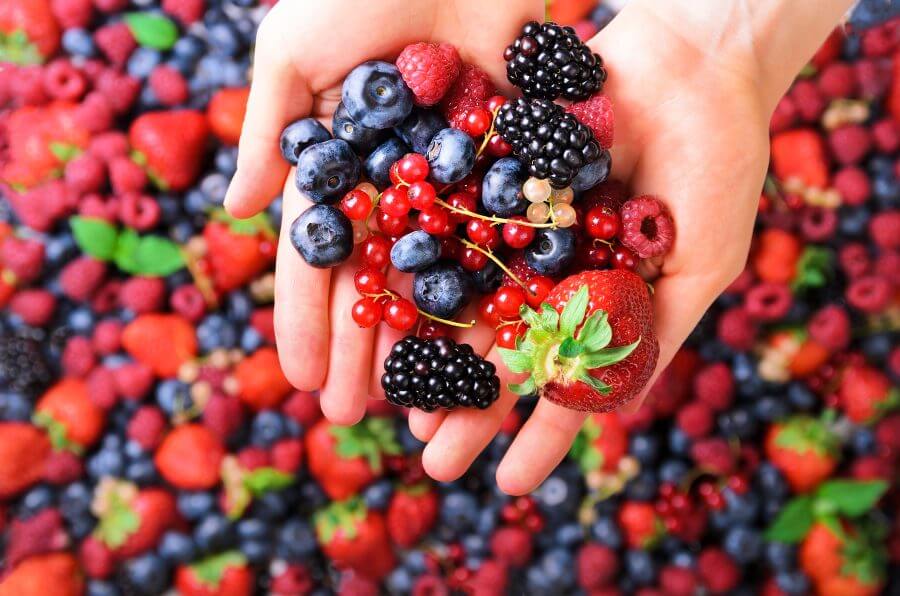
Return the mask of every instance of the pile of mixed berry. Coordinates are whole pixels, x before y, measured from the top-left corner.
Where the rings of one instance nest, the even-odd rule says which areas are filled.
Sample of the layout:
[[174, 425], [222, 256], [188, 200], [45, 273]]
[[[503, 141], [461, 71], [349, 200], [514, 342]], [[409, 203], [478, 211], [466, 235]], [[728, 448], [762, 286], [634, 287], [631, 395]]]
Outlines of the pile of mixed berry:
[[[349, 72], [331, 128], [307, 119], [288, 126], [281, 141], [285, 158], [297, 165], [296, 184], [314, 204], [291, 226], [291, 240], [309, 264], [330, 267], [359, 250], [358, 301], [349, 315], [361, 326], [386, 325], [408, 332], [385, 361], [385, 401], [371, 401], [366, 420], [350, 428], [323, 420], [315, 394], [293, 391], [279, 367], [272, 322], [273, 274], [281, 201], [250, 220], [235, 220], [219, 207], [236, 162], [236, 146], [246, 104], [252, 40], [266, 7], [247, 0], [2, 0], [0, 12], [0, 596], [47, 596], [325, 594], [868, 595], [900, 592], [900, 276], [900, 19], [877, 24], [893, 7], [878, 0], [862, 3], [850, 24], [832, 35], [779, 104], [771, 124], [772, 160], [747, 269], [719, 299], [634, 414], [592, 413], [563, 464], [529, 497], [500, 495], [493, 477], [500, 458], [540, 395], [569, 407], [604, 411], [628, 400], [646, 382], [656, 358], [648, 287], [636, 271], [641, 260], [664, 256], [677, 234], [662, 199], [632, 195], [609, 175], [613, 106], [602, 94], [604, 64], [567, 27], [528, 23], [503, 56], [522, 99], [503, 98], [486, 75], [446, 45], [412, 44], [393, 62], [368, 62]], [[450, 326], [494, 327], [505, 365], [530, 374], [515, 390], [524, 395], [486, 451], [460, 481], [440, 485], [425, 477], [420, 461], [422, 445], [408, 433], [404, 408], [489, 407], [500, 389], [494, 365], [447, 336]], [[574, 29], [586, 39], [611, 18], [603, 5]], [[391, 268], [408, 275], [412, 289], [387, 284]]]

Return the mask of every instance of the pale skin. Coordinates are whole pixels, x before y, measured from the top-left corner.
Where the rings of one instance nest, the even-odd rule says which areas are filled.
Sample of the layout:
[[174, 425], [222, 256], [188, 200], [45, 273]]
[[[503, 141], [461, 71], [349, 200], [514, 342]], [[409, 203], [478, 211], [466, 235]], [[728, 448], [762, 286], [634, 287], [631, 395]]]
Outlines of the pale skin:
[[[654, 284], [654, 324], [661, 348], [657, 374], [665, 367], [710, 304], [743, 269], [768, 159], [767, 123], [778, 98], [851, 4], [851, 0], [668, 0], [632, 0], [610, 25], [588, 43], [606, 62], [610, 77], [604, 89], [615, 109], [614, 176], [626, 182], [635, 194], [655, 194], [666, 200], [677, 226], [676, 242], [666, 258], [641, 269]], [[296, 189], [277, 148], [280, 131], [291, 121], [312, 114], [328, 124], [339, 99], [342, 79], [356, 65], [371, 58], [393, 59], [406, 44], [422, 40], [454, 43], [464, 60], [480, 65], [508, 93], [501, 53], [525, 21], [543, 19], [544, 0], [381, 0], [377, 2], [282, 0], [264, 20], [257, 37], [254, 77], [239, 150], [238, 168], [224, 205], [236, 217], [250, 217], [283, 191], [283, 226], [276, 265], [275, 326], [281, 365], [292, 384], [303, 390], [321, 389], [321, 407], [327, 418], [338, 424], [353, 424], [363, 417], [368, 397], [384, 397], [379, 382], [382, 361], [392, 345], [405, 334], [383, 325], [361, 330], [350, 317], [351, 306], [358, 298], [352, 280], [359, 263], [354, 259], [332, 270], [309, 268], [289, 243], [287, 228], [309, 203]], [[423, 465], [430, 476], [446, 482], [461, 476], [498, 430], [517, 398], [506, 390], [488, 411], [457, 410], [449, 414], [410, 412], [410, 431], [424, 442]], [[514, 495], [533, 490], [564, 457], [586, 416], [541, 400], [510, 446], [497, 471], [499, 488]], [[494, 330], [482, 324], [454, 335], [496, 363], [503, 384], [519, 380], [505, 370], [494, 347]], [[389, 273], [390, 286], [410, 299], [410, 275]], [[475, 319], [474, 307], [457, 319]], [[642, 397], [625, 407], [636, 410]]]

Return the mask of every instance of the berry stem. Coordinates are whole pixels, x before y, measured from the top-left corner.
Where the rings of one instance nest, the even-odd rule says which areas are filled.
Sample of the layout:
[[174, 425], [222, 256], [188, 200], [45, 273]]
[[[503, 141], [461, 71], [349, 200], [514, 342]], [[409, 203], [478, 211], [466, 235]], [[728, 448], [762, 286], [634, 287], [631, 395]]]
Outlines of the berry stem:
[[476, 322], [477, 321], [473, 320], [468, 323], [457, 322], [457, 321], [445, 319], [432, 315], [422, 310], [417, 308], [418, 313], [422, 316], [428, 319], [451, 326], [461, 328], [470, 328], [476, 326]]
[[489, 216], [467, 210], [467, 209], [456, 207], [438, 198], [434, 203], [445, 208], [454, 213], [498, 224], [513, 223], [524, 227], [543, 228], [557, 228], [556, 223], [535, 223], [525, 220], [515, 220], [493, 216]]
[[496, 257], [492, 251], [485, 249], [474, 243], [462, 238], [459, 238], [460, 242], [465, 246], [481, 253], [491, 260], [507, 275], [517, 284], [527, 291], [526, 284], [507, 267], [500, 259]]
[[495, 121], [500, 108], [498, 106], [492, 113], [491, 123], [489, 128], [484, 135], [482, 142], [479, 147], [476, 153], [476, 160], [482, 155], [484, 151], [487, 147], [490, 140], [495, 133]]

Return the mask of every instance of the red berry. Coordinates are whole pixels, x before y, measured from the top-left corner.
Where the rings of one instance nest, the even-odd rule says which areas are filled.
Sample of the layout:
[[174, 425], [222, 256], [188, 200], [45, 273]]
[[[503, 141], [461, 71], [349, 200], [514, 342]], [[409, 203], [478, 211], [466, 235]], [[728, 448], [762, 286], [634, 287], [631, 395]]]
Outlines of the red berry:
[[399, 298], [388, 303], [384, 309], [384, 320], [392, 328], [402, 331], [407, 331], [411, 329], [418, 319], [418, 313], [415, 305], [408, 300], [403, 298]]
[[[507, 223], [503, 225], [502, 235], [504, 241], [509, 247], [519, 249], [524, 248], [531, 243], [535, 235], [535, 228], [528, 225], [523, 225], [515, 223]], [[527, 219], [522, 216], [516, 216], [510, 219], [518, 221], [527, 222]]]
[[486, 152], [490, 155], [496, 157], [504, 157], [510, 155], [512, 152], [512, 146], [507, 143], [500, 135], [494, 133], [489, 140], [487, 145]]
[[411, 207], [423, 211], [431, 207], [437, 198], [435, 189], [431, 184], [425, 181], [415, 181], [408, 186], [407, 194]]
[[383, 292], [387, 285], [387, 279], [384, 273], [378, 269], [370, 267], [364, 267], [355, 273], [354, 278], [354, 283], [357, 290], [360, 294], [379, 294]]
[[393, 186], [388, 188], [383, 192], [379, 205], [380, 210], [389, 215], [396, 218], [402, 218], [407, 215], [411, 207], [407, 194], [407, 187], [402, 187]]
[[589, 236], [603, 240], [610, 240], [618, 234], [620, 227], [620, 222], [618, 214], [608, 207], [602, 206], [598, 206], [591, 209], [587, 214], [585, 221], [585, 230]]
[[419, 328], [418, 336], [424, 339], [428, 339], [447, 336], [449, 333], [449, 327], [442, 323], [430, 319], [426, 319]]
[[551, 278], [540, 275], [534, 275], [526, 284], [527, 288], [526, 297], [526, 301], [529, 306], [533, 308], [539, 308], [547, 296], [556, 284]]
[[588, 249], [585, 255], [585, 260], [588, 265], [595, 269], [605, 269], [609, 266], [613, 258], [613, 253], [607, 244], [598, 243], [598, 244], [587, 245]]
[[[476, 202], [480, 198], [483, 179], [480, 175], [475, 172], [472, 172], [456, 184], [456, 189], [460, 192], [470, 195], [475, 198]], [[475, 203], [469, 203], [473, 205]]]
[[482, 319], [486, 321], [490, 325], [494, 327], [500, 324], [501, 320], [499, 313], [498, 313], [496, 305], [491, 295], [482, 296], [479, 308], [479, 313]]
[[501, 107], [507, 102], [507, 98], [501, 95], [495, 95], [486, 100], [486, 105], [488, 110], [493, 113]]
[[515, 349], [516, 338], [523, 336], [527, 330], [526, 326], [521, 321], [501, 326], [497, 331], [496, 338], [496, 342], [499, 347], [510, 349]]
[[485, 134], [490, 127], [492, 120], [492, 116], [491, 112], [483, 108], [476, 108], [468, 112], [465, 118], [463, 130], [472, 137], [479, 137]]
[[512, 318], [518, 316], [520, 308], [526, 302], [526, 293], [520, 287], [505, 286], [498, 289], [494, 296], [494, 301], [498, 313], [503, 317]]
[[488, 257], [482, 253], [472, 248], [464, 247], [461, 251], [459, 259], [462, 267], [471, 272], [479, 271], [485, 266], [488, 260]]
[[457, 260], [459, 256], [462, 245], [460, 241], [456, 237], [451, 236], [440, 239], [441, 247], [441, 258], [448, 259]]
[[360, 327], [367, 328], [374, 326], [382, 319], [382, 306], [376, 301], [369, 297], [364, 297], [356, 302], [352, 308], [352, 318]]
[[389, 239], [380, 235], [372, 235], [362, 242], [362, 256], [364, 263], [374, 268], [381, 269], [390, 263], [390, 257], [391, 243]]
[[499, 243], [499, 234], [494, 226], [490, 222], [480, 219], [472, 219], [467, 222], [466, 228], [467, 234], [470, 239], [477, 244], [490, 248], [495, 248]]
[[633, 271], [637, 268], [638, 262], [637, 256], [630, 250], [623, 246], [619, 246], [613, 251], [612, 260], [614, 268], [619, 269], [625, 269]]
[[443, 208], [436, 206], [432, 206], [421, 211], [418, 217], [418, 222], [421, 229], [431, 235], [440, 235], [448, 225], [450, 217], [448, 212]]
[[365, 220], [372, 208], [372, 198], [365, 192], [358, 189], [354, 189], [347, 193], [341, 200], [340, 207], [342, 211], [349, 219], [359, 221]]
[[397, 163], [397, 170], [400, 178], [407, 183], [422, 181], [426, 179], [429, 173], [429, 168], [427, 160], [423, 155], [416, 153], [409, 153], [402, 158]]
[[382, 208], [376, 209], [376, 222], [379, 229], [384, 233], [390, 236], [401, 236], [406, 229], [408, 222], [406, 215], [398, 216], [393, 216], [386, 212]]
[[[450, 195], [447, 200], [448, 204], [458, 209], [470, 212], [475, 212], [477, 208], [477, 198], [469, 193], [462, 192], [458, 192]], [[456, 223], [463, 223], [468, 217], [467, 215], [456, 213], [451, 213], [451, 219]]]

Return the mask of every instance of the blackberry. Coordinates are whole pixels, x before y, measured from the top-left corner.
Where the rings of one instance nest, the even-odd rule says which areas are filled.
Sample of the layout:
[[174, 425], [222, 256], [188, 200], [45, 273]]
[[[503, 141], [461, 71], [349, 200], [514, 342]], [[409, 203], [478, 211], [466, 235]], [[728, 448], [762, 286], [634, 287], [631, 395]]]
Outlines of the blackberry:
[[475, 353], [470, 345], [457, 343], [448, 338], [422, 339], [415, 336], [408, 336], [394, 345], [384, 364], [385, 372], [382, 376], [381, 383], [389, 402], [399, 406], [416, 408], [426, 411], [433, 411], [439, 408], [473, 407], [487, 409], [499, 397], [500, 383], [495, 366]]
[[24, 394], [32, 398], [41, 392], [53, 381], [53, 373], [43, 354], [40, 344], [34, 339], [17, 335], [5, 335], [0, 338], [0, 388]]
[[512, 84], [520, 88], [525, 96], [553, 100], [561, 96], [574, 101], [586, 99], [601, 89], [607, 77], [602, 58], [580, 40], [573, 28], [560, 26], [554, 23], [540, 23], [532, 21], [524, 26], [520, 35], [504, 52], [504, 58], [507, 62], [507, 77]]
[[496, 131], [513, 147], [513, 152], [528, 168], [530, 176], [549, 180], [553, 187], [562, 188], [569, 186], [581, 168], [599, 159], [603, 151], [589, 127], [585, 126], [573, 115], [565, 112], [563, 108], [549, 100], [520, 98], [503, 105], [498, 112], [495, 122]]

